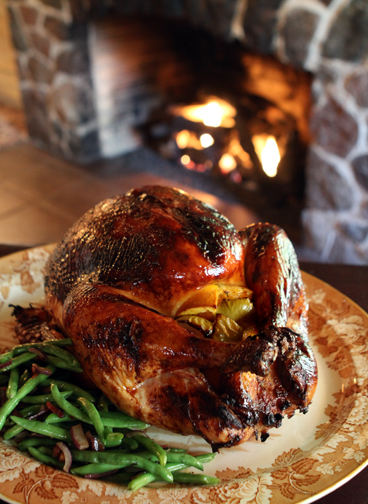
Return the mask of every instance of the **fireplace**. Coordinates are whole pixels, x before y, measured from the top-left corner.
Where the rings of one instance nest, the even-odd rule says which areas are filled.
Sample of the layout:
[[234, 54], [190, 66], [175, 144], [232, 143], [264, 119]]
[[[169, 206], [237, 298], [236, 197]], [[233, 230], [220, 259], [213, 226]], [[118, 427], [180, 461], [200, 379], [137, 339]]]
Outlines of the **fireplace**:
[[[312, 258], [324, 261], [368, 263], [368, 142], [367, 138], [368, 76], [367, 58], [368, 50], [368, 4], [362, 0], [318, 0], [308, 3], [302, 0], [239, 0], [161, 1], [135, 0], [131, 2], [58, 0], [16, 0], [8, 3], [29, 132], [34, 142], [58, 155], [79, 162], [114, 157], [134, 150], [144, 143], [182, 170], [203, 178], [210, 174], [218, 178], [246, 205], [250, 205], [261, 218], [288, 225], [283, 219], [293, 218], [301, 213], [303, 249], [310, 251]], [[187, 116], [188, 106], [200, 107], [233, 106], [236, 126], [206, 125]], [[272, 159], [279, 155], [281, 160], [267, 173], [264, 168], [262, 143], [273, 149]]]

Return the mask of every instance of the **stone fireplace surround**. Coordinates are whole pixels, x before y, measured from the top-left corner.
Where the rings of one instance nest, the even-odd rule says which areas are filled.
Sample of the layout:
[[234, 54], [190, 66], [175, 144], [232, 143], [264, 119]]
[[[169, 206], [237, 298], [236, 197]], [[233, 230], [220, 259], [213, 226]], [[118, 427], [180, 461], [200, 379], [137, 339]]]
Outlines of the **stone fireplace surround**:
[[137, 0], [126, 2], [115, 0], [8, 0], [13, 39], [16, 50], [24, 106], [30, 136], [36, 144], [66, 158], [83, 162], [104, 157], [102, 142], [103, 133], [100, 129], [90, 52], [90, 19], [97, 19], [107, 13], [154, 16], [166, 19], [183, 19], [226, 40], [239, 40], [246, 50], [276, 57], [280, 61], [313, 74], [313, 102], [309, 124], [311, 139], [306, 170], [306, 205], [302, 215], [304, 230], [305, 244], [320, 261], [368, 264], [368, 29], [368, 2], [364, 0]]

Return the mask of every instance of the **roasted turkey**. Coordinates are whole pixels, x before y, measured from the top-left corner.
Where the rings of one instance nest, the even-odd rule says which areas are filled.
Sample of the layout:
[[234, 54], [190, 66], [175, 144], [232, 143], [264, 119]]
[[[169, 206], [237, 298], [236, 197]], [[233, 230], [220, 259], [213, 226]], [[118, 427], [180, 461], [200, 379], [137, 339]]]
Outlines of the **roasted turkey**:
[[317, 365], [307, 337], [307, 302], [295, 252], [284, 231], [272, 224], [258, 223], [238, 232], [227, 219], [210, 206], [177, 189], [158, 186], [146, 186], [99, 203], [74, 224], [54, 250], [47, 264], [45, 284], [47, 310], [65, 334], [73, 340], [75, 352], [87, 376], [123, 411], [148, 423], [184, 434], [198, 434], [210, 443], [214, 450], [246, 440], [254, 433], [265, 440], [268, 428], [280, 425], [284, 416], [291, 417], [297, 409], [306, 413], [317, 385]]

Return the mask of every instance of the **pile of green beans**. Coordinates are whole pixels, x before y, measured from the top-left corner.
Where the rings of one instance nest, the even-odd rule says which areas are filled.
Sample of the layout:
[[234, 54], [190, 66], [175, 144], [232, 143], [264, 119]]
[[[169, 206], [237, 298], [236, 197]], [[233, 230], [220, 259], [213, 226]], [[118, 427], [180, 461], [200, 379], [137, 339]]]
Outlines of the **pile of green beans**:
[[[33, 343], [18, 346], [0, 356], [0, 432], [4, 440], [12, 444], [41, 462], [82, 477], [104, 479], [126, 485], [133, 491], [156, 481], [201, 485], [219, 483], [217, 478], [199, 473], [182, 472], [189, 467], [203, 471], [203, 464], [213, 460], [214, 453], [193, 456], [182, 449], [164, 448], [151, 439], [143, 432], [148, 425], [121, 412], [100, 391], [81, 388], [75, 384], [77, 373], [83, 373], [79, 363], [67, 347], [73, 344], [69, 338], [58, 340]], [[71, 433], [77, 424], [81, 425], [83, 432], [91, 442], [88, 447], [79, 448]], [[60, 442], [70, 451], [72, 463], [65, 469]]]

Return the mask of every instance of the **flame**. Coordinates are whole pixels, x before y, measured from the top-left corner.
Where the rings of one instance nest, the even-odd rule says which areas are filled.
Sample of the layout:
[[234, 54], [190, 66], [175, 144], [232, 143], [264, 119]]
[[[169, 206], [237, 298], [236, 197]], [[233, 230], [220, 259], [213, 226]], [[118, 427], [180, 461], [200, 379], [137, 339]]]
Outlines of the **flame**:
[[213, 145], [214, 144], [214, 140], [213, 136], [208, 133], [203, 133], [199, 138], [201, 145], [204, 149], [209, 147]]
[[190, 132], [187, 130], [180, 130], [176, 135], [176, 141], [177, 145], [180, 149], [184, 149], [187, 147], [188, 147], [190, 139]]
[[224, 153], [221, 157], [219, 161], [219, 166], [222, 172], [225, 174], [229, 173], [235, 169], [237, 165], [237, 163], [234, 157], [229, 153]]
[[191, 159], [189, 155], [185, 154], [183, 155], [182, 155], [180, 159], [182, 164], [186, 166], [191, 164]]
[[207, 126], [213, 127], [217, 127], [221, 126], [226, 127], [232, 127], [236, 124], [234, 118], [236, 114], [236, 109], [229, 103], [219, 98], [214, 97], [208, 99], [206, 103], [195, 105], [178, 106], [171, 109], [173, 113], [186, 119], [195, 122], [200, 122]]
[[213, 136], [208, 133], [201, 134], [199, 138], [195, 133], [187, 130], [181, 130], [176, 134], [175, 138], [177, 145], [180, 149], [192, 148], [198, 150], [202, 150], [209, 147], [214, 144], [214, 140]]
[[280, 153], [275, 137], [262, 134], [263, 135], [257, 135], [252, 138], [253, 143], [256, 153], [260, 160], [262, 165], [262, 168], [266, 175], [270, 177], [275, 177], [277, 174], [277, 169], [281, 158]]
[[243, 148], [241, 144], [238, 132], [234, 133], [230, 141], [228, 148], [233, 157], [237, 158], [244, 168], [249, 169], [253, 168], [252, 167], [252, 162], [249, 155]]

